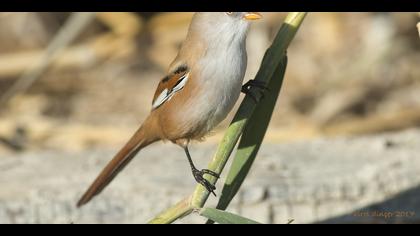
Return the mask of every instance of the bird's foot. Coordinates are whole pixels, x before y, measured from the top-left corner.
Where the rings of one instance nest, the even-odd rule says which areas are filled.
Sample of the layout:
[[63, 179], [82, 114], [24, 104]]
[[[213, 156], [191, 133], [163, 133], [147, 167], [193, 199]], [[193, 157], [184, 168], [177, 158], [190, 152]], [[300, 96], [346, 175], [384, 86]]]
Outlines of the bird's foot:
[[[242, 86], [242, 88], [241, 92], [245, 93], [245, 94], [250, 96], [254, 101], [256, 103], [258, 103], [261, 98], [264, 98], [264, 93], [265, 91], [269, 91], [269, 89], [264, 82], [260, 81], [252, 80], [250, 80]], [[251, 90], [253, 87], [258, 88], [260, 93], [260, 95], [257, 99], [257, 97]]]
[[204, 178], [204, 174], [207, 174], [217, 178], [221, 177], [216, 173], [210, 170], [206, 169], [201, 170], [201, 171], [197, 169], [193, 169], [192, 172], [194, 177], [196, 181], [202, 185], [210, 192], [215, 196], [216, 196], [215, 192], [213, 191], [217, 188], [207, 180]]

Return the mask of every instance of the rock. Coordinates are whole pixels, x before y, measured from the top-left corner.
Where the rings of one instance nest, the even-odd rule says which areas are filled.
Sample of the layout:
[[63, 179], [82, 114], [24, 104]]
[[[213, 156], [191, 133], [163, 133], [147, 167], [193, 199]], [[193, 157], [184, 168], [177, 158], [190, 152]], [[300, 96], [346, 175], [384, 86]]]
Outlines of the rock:
[[[362, 223], [377, 222], [385, 223], [406, 222], [420, 222], [420, 201], [417, 194], [420, 183], [420, 160], [418, 156], [420, 145], [413, 145], [413, 140], [420, 140], [420, 129], [401, 132], [350, 138], [326, 139], [279, 144], [265, 143], [260, 150], [260, 154], [239, 193], [227, 210], [266, 223], [287, 223], [291, 217], [295, 223], [328, 222]], [[0, 223], [144, 223], [160, 212], [191, 193], [196, 185], [182, 150], [170, 144], [157, 144], [143, 150], [124, 171], [102, 193], [81, 209], [76, 209], [75, 204], [82, 193], [114, 154], [116, 150], [92, 150], [76, 152], [62, 152], [51, 150], [23, 153], [16, 156], [0, 156]], [[191, 149], [196, 165], [201, 168], [205, 167], [216, 149], [216, 145], [203, 143]], [[411, 211], [417, 214], [409, 217], [355, 217], [356, 213], [365, 211], [372, 212], [379, 210], [383, 212]], [[206, 220], [194, 213], [176, 223], [202, 223]], [[377, 144], [385, 140], [396, 140], [398, 144], [390, 148], [377, 148]], [[217, 186], [218, 197], [223, 186], [225, 172]], [[217, 205], [217, 198], [210, 197], [207, 206]]]
[[270, 207], [268, 203], [266, 202], [262, 203], [250, 205], [242, 205], [241, 214], [243, 216], [254, 220], [261, 223], [265, 223], [266, 224], [271, 223], [270, 215], [271, 215], [270, 211]]
[[258, 203], [262, 201], [266, 198], [267, 192], [266, 188], [262, 186], [258, 186], [251, 188], [247, 188], [242, 191], [242, 202], [247, 205], [249, 204], [253, 204]]

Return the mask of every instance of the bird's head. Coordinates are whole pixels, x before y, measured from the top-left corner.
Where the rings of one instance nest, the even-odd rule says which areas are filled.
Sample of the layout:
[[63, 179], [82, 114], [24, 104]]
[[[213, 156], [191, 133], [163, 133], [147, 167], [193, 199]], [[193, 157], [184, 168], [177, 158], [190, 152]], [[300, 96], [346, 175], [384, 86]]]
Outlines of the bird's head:
[[191, 26], [190, 30], [196, 33], [198, 32], [200, 36], [208, 40], [209, 43], [220, 43], [223, 41], [235, 42], [239, 42], [244, 41], [245, 37], [250, 25], [251, 21], [257, 20], [262, 18], [262, 14], [255, 12], [199, 12], [194, 15]]

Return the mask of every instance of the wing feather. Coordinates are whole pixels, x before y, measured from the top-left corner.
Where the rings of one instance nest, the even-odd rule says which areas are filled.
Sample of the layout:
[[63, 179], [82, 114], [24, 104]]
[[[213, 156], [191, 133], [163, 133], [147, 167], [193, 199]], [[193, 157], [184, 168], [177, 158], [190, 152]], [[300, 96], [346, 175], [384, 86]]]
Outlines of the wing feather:
[[161, 80], [156, 90], [152, 104], [152, 110], [156, 109], [166, 102], [170, 100], [177, 92], [183, 89], [187, 82], [189, 73], [188, 68], [185, 66], [181, 66], [178, 68], [172, 73]]

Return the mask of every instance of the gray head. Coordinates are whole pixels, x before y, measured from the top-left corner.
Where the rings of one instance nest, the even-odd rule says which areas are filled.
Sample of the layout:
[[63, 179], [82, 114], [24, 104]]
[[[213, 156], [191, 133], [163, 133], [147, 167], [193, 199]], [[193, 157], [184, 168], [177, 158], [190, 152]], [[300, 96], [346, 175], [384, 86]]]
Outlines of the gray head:
[[227, 41], [231, 42], [240, 41], [244, 41], [251, 21], [259, 19], [263, 17], [258, 13], [254, 12], [199, 12], [194, 15], [190, 29], [190, 33], [192, 29], [196, 32], [200, 32], [200, 36], [204, 37], [211, 44], [215, 43], [219, 43], [222, 41]]

